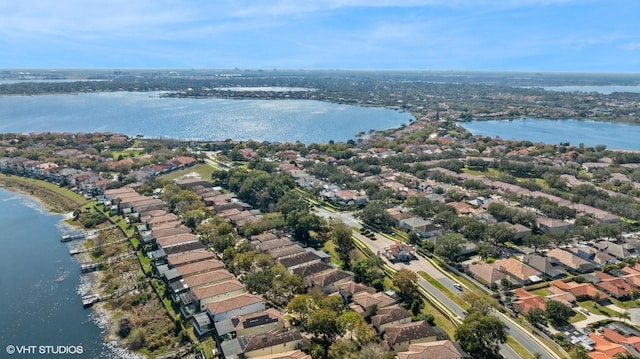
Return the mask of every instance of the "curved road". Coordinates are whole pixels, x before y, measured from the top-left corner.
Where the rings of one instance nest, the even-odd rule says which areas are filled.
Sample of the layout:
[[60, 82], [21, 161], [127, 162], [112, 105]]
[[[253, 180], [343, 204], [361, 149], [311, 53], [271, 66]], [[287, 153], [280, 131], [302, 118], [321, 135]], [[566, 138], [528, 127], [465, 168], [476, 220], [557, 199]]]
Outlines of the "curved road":
[[[550, 359], [560, 359], [557, 355], [538, 340], [532, 337], [530, 333], [506, 316], [500, 313], [496, 313], [502, 322], [506, 325], [507, 331], [510, 336], [530, 353], [542, 353], [541, 358]], [[459, 292], [454, 285], [455, 282], [438, 269], [429, 261], [418, 256], [418, 259], [406, 264], [398, 263], [391, 263], [382, 256], [389, 266], [397, 270], [404, 269], [410, 269], [415, 272], [423, 271], [443, 285], [447, 289], [453, 293]], [[459, 317], [464, 318], [466, 314], [465, 310], [434, 286], [430, 283], [418, 276], [418, 284], [420, 285], [441, 303]], [[354, 231], [354, 235], [363, 243], [369, 247], [375, 253], [384, 253], [384, 248], [396, 242], [377, 233], [375, 241]], [[353, 217], [351, 213], [347, 212], [332, 212], [316, 206], [315, 210], [318, 215], [322, 217], [339, 219], [349, 226], [354, 228], [358, 228], [362, 227], [358, 220]], [[512, 348], [505, 344], [501, 345], [501, 354], [508, 359], [516, 359], [520, 357]]]

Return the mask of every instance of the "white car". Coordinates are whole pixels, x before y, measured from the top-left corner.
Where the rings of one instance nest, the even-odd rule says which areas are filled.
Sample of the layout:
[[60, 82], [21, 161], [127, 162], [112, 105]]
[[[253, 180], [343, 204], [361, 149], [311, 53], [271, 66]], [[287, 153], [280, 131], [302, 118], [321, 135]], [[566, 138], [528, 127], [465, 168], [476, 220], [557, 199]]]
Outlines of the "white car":
[[454, 283], [453, 285], [457, 290], [461, 291], [463, 290], [462, 286], [458, 283]]

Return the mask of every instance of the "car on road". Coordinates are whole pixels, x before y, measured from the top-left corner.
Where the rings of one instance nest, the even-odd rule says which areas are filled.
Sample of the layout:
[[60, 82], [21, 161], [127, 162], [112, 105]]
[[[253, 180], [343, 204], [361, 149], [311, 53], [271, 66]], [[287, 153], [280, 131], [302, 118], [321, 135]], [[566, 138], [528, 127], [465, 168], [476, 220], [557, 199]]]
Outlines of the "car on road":
[[462, 286], [458, 283], [454, 283], [453, 285], [457, 290], [461, 291], [463, 290]]

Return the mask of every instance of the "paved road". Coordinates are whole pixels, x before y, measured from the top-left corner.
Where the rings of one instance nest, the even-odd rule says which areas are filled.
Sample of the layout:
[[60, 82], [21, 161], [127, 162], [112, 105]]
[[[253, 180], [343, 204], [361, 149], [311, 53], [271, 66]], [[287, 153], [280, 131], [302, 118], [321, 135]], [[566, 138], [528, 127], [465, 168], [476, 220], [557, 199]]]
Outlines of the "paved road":
[[[542, 353], [542, 358], [549, 359], [553, 359], [560, 358], [541, 343], [531, 337], [527, 331], [505, 316], [497, 313], [499, 317], [507, 327], [507, 331], [512, 338], [526, 349], [530, 353]], [[453, 293], [460, 293], [454, 286], [454, 281], [434, 266], [430, 262], [423, 258], [419, 257], [418, 260], [414, 260], [407, 264], [397, 263], [391, 263], [385, 259], [386, 262], [393, 268], [397, 270], [405, 268], [413, 270], [415, 272], [424, 271], [439, 282], [447, 289]], [[419, 277], [418, 283], [428, 292], [456, 315], [463, 319], [466, 314], [465, 310], [438, 289], [430, 283]], [[372, 240], [365, 236], [360, 235], [357, 231], [353, 234], [366, 245], [375, 253], [384, 253], [384, 248], [396, 242], [382, 235], [376, 234], [376, 239]], [[361, 224], [348, 212], [332, 212], [322, 208], [316, 208], [316, 212], [319, 216], [327, 218], [335, 218], [341, 220], [351, 227], [360, 228]], [[521, 357], [508, 345], [501, 345], [501, 354], [508, 359]]]

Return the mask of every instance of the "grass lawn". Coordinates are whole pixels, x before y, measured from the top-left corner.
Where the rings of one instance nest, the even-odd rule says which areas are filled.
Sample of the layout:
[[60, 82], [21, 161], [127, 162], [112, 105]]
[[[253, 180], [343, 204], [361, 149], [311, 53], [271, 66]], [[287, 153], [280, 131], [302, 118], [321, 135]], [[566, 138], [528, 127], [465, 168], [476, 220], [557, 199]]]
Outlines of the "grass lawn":
[[213, 350], [216, 348], [216, 344], [212, 337], [211, 336], [207, 336], [204, 340], [200, 341], [199, 345], [201, 348], [205, 357], [205, 358], [209, 359], [214, 358], [213, 354]]
[[186, 175], [195, 172], [199, 174], [202, 179], [206, 180], [211, 181], [212, 175], [216, 170], [215, 168], [205, 163], [198, 163], [196, 165], [179, 170], [168, 173], [161, 176], [159, 178], [170, 181]]
[[582, 313], [575, 311], [573, 311], [573, 313], [569, 319], [569, 323], [574, 323], [587, 319], [587, 317]]
[[444, 294], [459, 305], [464, 308], [468, 308], [467, 303], [462, 300], [458, 294], [452, 293], [449, 289], [445, 288], [442, 284], [433, 278], [423, 271], [419, 271], [417, 274], [438, 289]]
[[336, 264], [341, 267], [342, 266], [342, 262], [338, 256], [336, 251], [334, 242], [331, 240], [325, 242], [324, 247], [323, 245], [322, 250], [331, 256], [331, 262]]
[[428, 313], [434, 316], [436, 326], [440, 328], [448, 334], [452, 339], [455, 334], [456, 327], [453, 322], [449, 320], [439, 311], [434, 307], [427, 301], [425, 299], [425, 304], [422, 310], [423, 313]]
[[530, 293], [543, 297], [546, 297], [548, 294], [548, 288], [542, 288], [538, 289], [530, 291]]
[[0, 174], [0, 182], [9, 188], [16, 188], [23, 192], [38, 198], [48, 207], [56, 211], [62, 212], [80, 207], [91, 201], [78, 194], [68, 189], [46, 181], [10, 175]]
[[508, 336], [507, 339], [507, 345], [508, 345], [523, 359], [529, 359], [533, 358], [533, 353], [528, 352], [526, 349], [510, 336]]
[[465, 166], [466, 167], [462, 168], [462, 172], [473, 175], [477, 176], [498, 177], [500, 176], [501, 172], [493, 168], [487, 168], [486, 171], [471, 170]]
[[594, 302], [590, 300], [588, 301], [584, 301], [578, 302], [578, 306], [585, 308], [591, 312], [591, 313], [605, 315], [614, 318], [618, 317], [617, 316], [617, 312], [614, 311], [601, 305], [597, 305], [597, 307], [596, 307]]
[[640, 308], [640, 301], [635, 299], [621, 301], [617, 299], [613, 298], [610, 297], [609, 299], [612, 303], [621, 308], [628, 309]]

